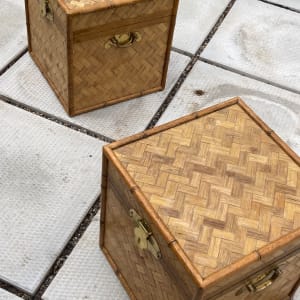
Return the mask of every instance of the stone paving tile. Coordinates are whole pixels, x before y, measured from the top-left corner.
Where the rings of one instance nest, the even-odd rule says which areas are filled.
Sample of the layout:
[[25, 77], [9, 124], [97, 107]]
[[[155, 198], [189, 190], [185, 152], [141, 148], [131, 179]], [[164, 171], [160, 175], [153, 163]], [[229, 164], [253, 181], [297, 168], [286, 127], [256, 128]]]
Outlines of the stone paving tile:
[[278, 4], [284, 5], [284, 6], [296, 9], [299, 9], [300, 11], [300, 1], [298, 0], [268, 0], [271, 2]]
[[0, 70], [4, 67], [22, 51], [26, 48], [27, 44], [26, 26], [24, 1], [20, 0], [1, 0], [0, 18], [1, 22], [0, 37]]
[[0, 101], [0, 205], [1, 209], [0, 220], [0, 278], [30, 293], [34, 292], [59, 254], [76, 229], [80, 222], [99, 195], [100, 189], [101, 156], [103, 143], [95, 139], [52, 122]]
[[2, 289], [0, 289], [0, 300], [20, 300], [22, 299], [18, 297], [13, 294], [10, 293]]
[[247, 0], [237, 0], [237, 1], [212, 40], [201, 56], [207, 59], [240, 71], [276, 84], [289, 89], [300, 92], [300, 35], [298, 34], [300, 30], [300, 14], [268, 4], [259, 1]]
[[100, 217], [96, 216], [62, 268], [43, 296], [43, 299], [48, 300], [74, 300], [96, 299], [115, 300], [125, 300], [129, 299], [125, 291], [118, 280], [102, 252], [100, 251], [98, 243]]
[[167, 88], [164, 91], [139, 98], [102, 109], [80, 115], [73, 118], [68, 117], [51, 89], [31, 59], [28, 54], [23, 57], [11, 68], [0, 77], [0, 93], [26, 104], [58, 117], [115, 139], [119, 139], [144, 130], [160, 106], [190, 60], [191, 59], [186, 56], [173, 52], [172, 54], [168, 76]]
[[[248, 78], [222, 69], [202, 62], [197, 62], [187, 79], [157, 124], [162, 124], [180, 117], [202, 109], [222, 101], [227, 100], [236, 96], [240, 96], [245, 102], [253, 108], [256, 113], [294, 149], [300, 155], [300, 95]], [[195, 91], [204, 92], [202, 96], [196, 95]]]
[[193, 54], [197, 51], [200, 46], [204, 41], [206, 37], [211, 30], [226, 7], [229, 4], [230, 0], [201, 1], [189, 0], [179, 1], [178, 15], [177, 19], [174, 36], [173, 46], [177, 48]]

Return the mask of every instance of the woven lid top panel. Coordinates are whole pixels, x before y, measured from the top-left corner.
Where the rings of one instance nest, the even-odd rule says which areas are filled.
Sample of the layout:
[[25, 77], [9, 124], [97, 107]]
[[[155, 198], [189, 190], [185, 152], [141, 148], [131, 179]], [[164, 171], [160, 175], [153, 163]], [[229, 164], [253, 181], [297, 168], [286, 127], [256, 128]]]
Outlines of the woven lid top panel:
[[115, 153], [157, 212], [204, 278], [271, 242], [300, 227], [300, 168], [288, 154], [261, 128], [238, 103], [194, 120], [116, 149]]
[[64, 7], [66, 6], [69, 11], [76, 10], [82, 10], [82, 12], [86, 11], [90, 11], [115, 7], [128, 4], [132, 4], [140, 2], [150, 2], [153, 0], [59, 0]]

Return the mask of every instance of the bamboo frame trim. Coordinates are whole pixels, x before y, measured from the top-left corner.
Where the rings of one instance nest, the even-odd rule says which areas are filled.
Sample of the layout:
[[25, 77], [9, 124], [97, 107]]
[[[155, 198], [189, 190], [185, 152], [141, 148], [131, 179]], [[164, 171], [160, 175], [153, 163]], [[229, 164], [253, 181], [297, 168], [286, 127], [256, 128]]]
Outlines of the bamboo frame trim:
[[[264, 257], [273, 253], [274, 251], [284, 247], [293, 241], [300, 238], [300, 228], [295, 230], [276, 240], [249, 254], [232, 264], [204, 278], [200, 274], [193, 265], [182, 248], [175, 239], [173, 235], [162, 221], [150, 203], [127, 171], [120, 162], [114, 153], [113, 150], [153, 135], [181, 125], [188, 122], [210, 114], [224, 108], [237, 104], [265, 131], [298, 166], [300, 166], [300, 158], [267, 124], [260, 118], [253, 111], [241, 98], [237, 97], [224, 102], [186, 116], [149, 130], [143, 132], [121, 140], [110, 144], [104, 147], [105, 156], [112, 162], [119, 171], [122, 177], [130, 188], [134, 188], [135, 194], [138, 201], [149, 214], [153, 216], [153, 220], [165, 238], [169, 241], [171, 246], [176, 245], [173, 249], [181, 262], [185, 264], [189, 272], [201, 288], [206, 288], [211, 285], [242, 268], [244, 268], [252, 263], [259, 261]], [[107, 177], [107, 170], [103, 170], [104, 173]]]
[[61, 7], [62, 7], [66, 14], [71, 15], [73, 15], [87, 13], [114, 8], [122, 6], [131, 4], [135, 4], [141, 2], [152, 1], [150, 0], [122, 0], [114, 1], [118, 3], [112, 3], [112, 1], [106, 1], [110, 3], [98, 3], [87, 7], [70, 9], [70, 8], [65, 2], [65, 0], [57, 0]]

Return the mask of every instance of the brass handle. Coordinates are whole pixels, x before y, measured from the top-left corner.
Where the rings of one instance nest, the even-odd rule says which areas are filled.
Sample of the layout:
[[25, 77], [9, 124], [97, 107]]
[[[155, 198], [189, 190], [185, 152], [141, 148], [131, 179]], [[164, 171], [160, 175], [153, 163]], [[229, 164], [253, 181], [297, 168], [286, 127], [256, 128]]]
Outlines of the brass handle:
[[42, 16], [47, 18], [49, 20], [53, 22], [54, 17], [53, 12], [53, 11], [49, 2], [49, 0], [39, 0], [41, 1], [40, 4], [40, 11]]
[[105, 44], [105, 48], [108, 49], [112, 47], [121, 48], [126, 48], [131, 46], [136, 42], [137, 42], [141, 41], [142, 37], [140, 33], [138, 32], [127, 32], [129, 33], [118, 34], [113, 37], [106, 42]]
[[251, 293], [256, 293], [262, 291], [273, 284], [280, 275], [282, 273], [280, 269], [279, 268], [275, 268], [269, 272], [260, 275], [255, 278], [244, 287], [238, 290], [235, 294], [235, 296], [240, 296], [243, 292], [247, 291]]
[[148, 250], [156, 259], [160, 259], [161, 258], [161, 254], [160, 249], [155, 238], [154, 237], [150, 228], [146, 221], [141, 218], [134, 209], [130, 209], [129, 214], [135, 223], [135, 225], [134, 232], [136, 245], [142, 250]]

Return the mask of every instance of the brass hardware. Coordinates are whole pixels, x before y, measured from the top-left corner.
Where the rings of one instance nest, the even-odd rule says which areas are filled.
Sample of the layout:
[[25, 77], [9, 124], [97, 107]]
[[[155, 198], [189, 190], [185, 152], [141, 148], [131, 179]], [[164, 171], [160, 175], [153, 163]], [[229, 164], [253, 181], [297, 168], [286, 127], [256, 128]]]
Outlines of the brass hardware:
[[138, 247], [142, 250], [147, 250], [152, 253], [152, 254], [156, 259], [160, 259], [161, 258], [161, 254], [160, 249], [157, 243], [149, 226], [146, 222], [146, 221], [141, 218], [134, 209], [130, 209], [129, 214], [131, 218], [132, 218], [136, 225], [134, 229], [135, 239], [135, 241]]
[[131, 46], [136, 42], [137, 42], [141, 41], [142, 37], [140, 33], [138, 32], [127, 32], [129, 33], [118, 34], [113, 37], [108, 41], [105, 44], [105, 48], [108, 49], [112, 47], [121, 48], [126, 48]]
[[39, 0], [41, 1], [40, 4], [40, 11], [42, 16], [47, 18], [49, 20], [53, 22], [54, 17], [53, 12], [53, 11], [49, 2], [49, 0]]
[[262, 291], [273, 284], [278, 277], [279, 277], [282, 272], [279, 268], [276, 268], [266, 273], [261, 274], [246, 284], [246, 286], [237, 291], [235, 295], [237, 296], [241, 295], [244, 291], [247, 291], [251, 293], [254, 293]]

